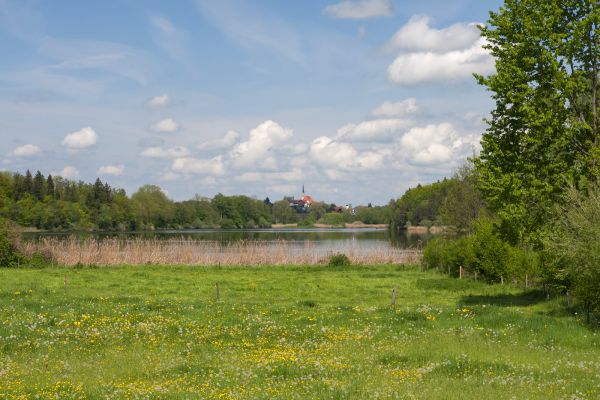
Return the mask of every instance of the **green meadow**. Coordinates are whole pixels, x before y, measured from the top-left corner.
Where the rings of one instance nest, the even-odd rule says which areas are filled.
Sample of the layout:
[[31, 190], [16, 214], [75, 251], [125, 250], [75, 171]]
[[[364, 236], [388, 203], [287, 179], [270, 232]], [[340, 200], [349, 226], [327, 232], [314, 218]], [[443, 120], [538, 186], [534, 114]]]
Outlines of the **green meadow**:
[[[353, 399], [596, 399], [600, 397], [600, 333], [584, 324], [580, 317], [560, 299], [547, 300], [538, 292], [468, 280], [460, 280], [406, 266], [383, 265], [379, 266], [233, 267], [132, 266], [93, 268], [0, 269], [0, 398], [5, 399]], [[396, 306], [390, 306], [393, 287], [397, 288]]]

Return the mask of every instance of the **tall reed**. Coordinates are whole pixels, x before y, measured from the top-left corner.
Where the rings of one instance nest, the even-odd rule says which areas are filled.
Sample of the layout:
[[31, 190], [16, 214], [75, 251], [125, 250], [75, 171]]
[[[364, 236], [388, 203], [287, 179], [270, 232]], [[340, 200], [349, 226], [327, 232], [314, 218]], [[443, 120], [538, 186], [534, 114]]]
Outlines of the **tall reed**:
[[345, 253], [353, 263], [364, 264], [381, 264], [385, 263], [404, 264], [421, 263], [421, 250], [392, 248], [387, 245], [362, 247], [358, 245], [352, 246], [323, 246], [311, 241], [298, 242], [282, 241], [240, 241], [225, 243], [214, 241], [201, 241], [182, 238], [162, 240], [158, 239], [95, 239], [91, 238], [83, 239], [72, 237], [67, 239], [47, 238], [21, 244], [25, 254], [42, 253], [58, 264], [70, 266], [79, 264], [88, 265], [153, 264], [168, 265], [270, 265], [303, 264], [310, 265], [325, 264], [333, 253]]

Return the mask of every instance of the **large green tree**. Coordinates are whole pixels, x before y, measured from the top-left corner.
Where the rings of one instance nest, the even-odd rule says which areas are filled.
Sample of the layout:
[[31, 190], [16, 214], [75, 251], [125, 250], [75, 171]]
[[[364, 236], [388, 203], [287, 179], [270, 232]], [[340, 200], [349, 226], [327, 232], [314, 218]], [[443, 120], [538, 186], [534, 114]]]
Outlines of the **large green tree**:
[[561, 198], [568, 183], [579, 185], [586, 181], [596, 181], [600, 173], [598, 142], [599, 129], [600, 3], [596, 0], [507, 0], [498, 12], [492, 12], [487, 26], [482, 28], [482, 34], [488, 41], [488, 48], [496, 62], [496, 72], [489, 76], [477, 76], [479, 83], [487, 87], [496, 103], [482, 141], [482, 150], [477, 166], [480, 186], [491, 208], [499, 214], [503, 236], [514, 243], [536, 241], [541, 228], [546, 222], [553, 204]]

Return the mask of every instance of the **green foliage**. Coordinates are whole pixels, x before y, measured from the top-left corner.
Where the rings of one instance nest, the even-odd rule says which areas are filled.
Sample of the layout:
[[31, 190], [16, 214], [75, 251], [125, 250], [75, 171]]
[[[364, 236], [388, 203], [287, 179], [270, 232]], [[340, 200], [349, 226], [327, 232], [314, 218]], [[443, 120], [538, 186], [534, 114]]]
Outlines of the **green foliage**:
[[485, 204], [480, 191], [478, 188], [478, 178], [474, 166], [471, 161], [466, 161], [455, 173], [449, 183], [444, 201], [439, 211], [445, 223], [454, 227], [460, 231], [466, 231], [471, 228], [472, 223], [485, 211]]
[[471, 224], [481, 213], [484, 208], [484, 203], [478, 187], [478, 179], [472, 164], [468, 162], [459, 168], [451, 179], [446, 179], [427, 185], [419, 185], [414, 188], [408, 189], [402, 197], [395, 201], [390, 202], [388, 218], [395, 229], [401, 229], [411, 226], [419, 226], [450, 225], [461, 231], [467, 230]]
[[389, 205], [390, 211], [391, 226], [397, 229], [403, 229], [409, 226], [423, 225], [423, 221], [440, 221], [441, 209], [451, 183], [447, 178], [443, 180], [427, 185], [419, 185], [406, 191], [402, 197], [395, 201], [391, 201]]
[[351, 262], [347, 255], [346, 255], [342, 253], [338, 253], [330, 256], [328, 262], [328, 266], [334, 266], [332, 267], [343, 266], [347, 266], [351, 265]]
[[500, 281], [501, 277], [508, 278], [514, 265], [512, 258], [511, 246], [506, 242], [497, 234], [494, 223], [491, 219], [485, 218], [481, 218], [475, 222], [473, 233], [468, 237], [468, 241], [470, 249], [470, 258], [468, 261], [468, 266], [475, 271], [480, 272], [488, 281]]
[[356, 213], [354, 219], [358, 221], [362, 222], [366, 224], [384, 224], [388, 223], [390, 218], [389, 213], [389, 207], [385, 206], [374, 207], [370, 207], [356, 207]]
[[466, 267], [472, 258], [470, 251], [471, 249], [467, 237], [452, 238], [440, 237], [430, 240], [425, 247], [423, 251], [423, 265], [427, 268], [436, 268], [455, 276], [458, 275], [460, 266]]
[[[25, 175], [0, 172], [0, 216], [15, 222], [21, 226], [49, 230], [101, 230], [110, 231], [168, 229], [219, 228], [233, 229], [244, 228], [269, 228], [274, 223], [294, 224], [298, 223], [302, 226], [311, 226], [321, 219], [331, 219], [330, 223], [337, 225], [354, 221], [357, 217], [348, 212], [331, 216], [325, 203], [314, 202], [309, 208], [294, 209], [286, 199], [272, 203], [268, 198], [263, 201], [242, 195], [226, 196], [220, 193], [210, 200], [196, 195], [195, 199], [179, 202], [172, 201], [157, 185], [143, 185], [129, 198], [123, 189], [114, 188], [98, 179], [92, 184], [67, 180], [49, 175], [46, 179], [39, 170], [34, 176], [28, 170]], [[357, 214], [368, 223], [385, 223], [387, 207], [359, 207]]]
[[598, 73], [600, 69], [600, 28], [600, 2], [580, 0], [506, 0], [500, 11], [491, 13], [487, 26], [482, 28], [482, 34], [489, 43], [487, 47], [496, 60], [496, 73], [487, 77], [479, 76], [477, 80], [491, 92], [496, 103], [488, 128], [482, 139], [482, 151], [476, 163], [481, 188], [488, 203], [500, 218], [500, 232], [505, 239], [514, 244], [521, 243], [539, 244], [542, 230], [552, 212], [553, 204], [560, 199], [567, 182], [577, 182], [586, 178], [594, 180], [599, 176], [598, 141], [600, 134], [600, 97]]
[[423, 258], [423, 265], [427, 268], [437, 268], [456, 276], [461, 265], [472, 273], [476, 273], [490, 282], [498, 282], [502, 279], [514, 278], [524, 282], [526, 273], [531, 281], [536, 277], [543, 276], [541, 269], [541, 254], [531, 250], [513, 246], [502, 239], [493, 220], [486, 217], [480, 217], [472, 224], [472, 232], [466, 236], [436, 238], [429, 241], [424, 249]]
[[23, 257], [19, 253], [16, 244], [17, 237], [13, 226], [6, 221], [0, 220], [0, 267], [14, 267], [22, 263]]
[[587, 190], [579, 191], [571, 187], [567, 194], [565, 204], [557, 210], [558, 217], [545, 244], [547, 251], [551, 256], [550, 272], [555, 281], [562, 282], [582, 303], [587, 311], [600, 312], [600, 187], [592, 185]]
[[348, 213], [341, 212], [341, 213], [334, 212], [332, 213], [328, 213], [323, 216], [318, 222], [318, 223], [322, 224], [338, 226], [343, 226], [347, 221], [348, 217], [347, 216]]

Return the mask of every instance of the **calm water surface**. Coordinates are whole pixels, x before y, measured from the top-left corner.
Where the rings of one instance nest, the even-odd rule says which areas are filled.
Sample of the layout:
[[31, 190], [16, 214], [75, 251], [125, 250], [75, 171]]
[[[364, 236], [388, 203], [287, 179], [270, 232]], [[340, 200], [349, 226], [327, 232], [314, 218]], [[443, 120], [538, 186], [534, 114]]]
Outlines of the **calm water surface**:
[[242, 229], [230, 230], [212, 229], [155, 231], [147, 232], [92, 232], [28, 233], [24, 235], [27, 240], [36, 240], [43, 237], [64, 238], [75, 236], [81, 238], [113, 239], [126, 240], [143, 238], [154, 239], [179, 239], [199, 241], [216, 241], [226, 245], [240, 241], [258, 241], [267, 243], [280, 243], [284, 240], [288, 246], [305, 248], [309, 246], [317, 251], [354, 251], [393, 248], [419, 248], [431, 238], [431, 234], [411, 234], [404, 232], [393, 234], [388, 229], [374, 229], [370, 228], [352, 229], [333, 228], [315, 229], [289, 228], [291, 229]]

